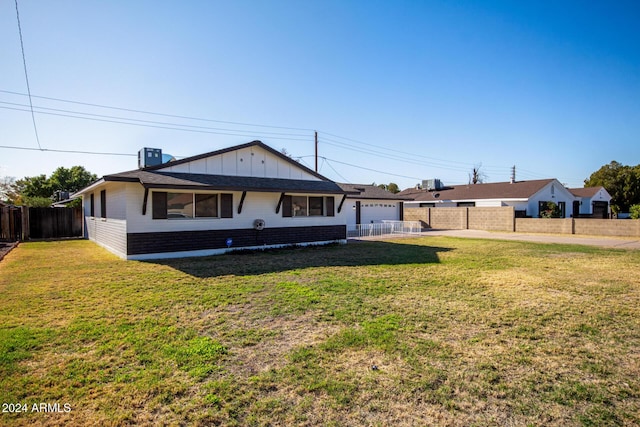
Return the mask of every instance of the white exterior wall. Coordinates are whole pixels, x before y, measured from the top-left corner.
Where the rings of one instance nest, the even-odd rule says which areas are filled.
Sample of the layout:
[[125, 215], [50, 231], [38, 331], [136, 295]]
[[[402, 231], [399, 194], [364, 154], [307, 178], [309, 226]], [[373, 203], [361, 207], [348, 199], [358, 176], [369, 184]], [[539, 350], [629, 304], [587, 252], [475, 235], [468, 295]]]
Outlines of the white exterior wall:
[[194, 161], [161, 169], [165, 171], [187, 173], [196, 173], [235, 176], [243, 176], [310, 180], [319, 181], [319, 178], [280, 158], [258, 146], [253, 146]]
[[85, 217], [85, 228], [88, 238], [122, 258], [126, 259], [127, 238], [126, 233], [126, 227], [127, 223], [125, 220]]
[[[94, 199], [94, 217], [91, 216], [90, 199], [90, 193], [83, 196], [84, 217], [85, 225], [85, 237], [104, 247], [122, 258], [126, 258], [127, 226], [127, 201], [128, 185], [124, 183], [109, 183], [98, 187], [93, 191]], [[100, 194], [102, 190], [106, 190], [106, 218], [101, 218], [101, 199]]]
[[[588, 197], [580, 198], [581, 203], [580, 208], [580, 214], [593, 214], [593, 202], [597, 201], [602, 202], [606, 202], [610, 205], [611, 198], [609, 194], [605, 189], [601, 188], [593, 197]], [[610, 214], [610, 206], [608, 210]]]
[[530, 198], [527, 208], [527, 214], [536, 218], [539, 214], [539, 202], [544, 201], [550, 201], [557, 204], [560, 202], [565, 202], [565, 217], [570, 218], [573, 214], [573, 201], [579, 199], [558, 181], [554, 180], [548, 184]]
[[[122, 258], [126, 258], [127, 226], [126, 216], [127, 214], [127, 185], [123, 183], [109, 183], [98, 187], [93, 191], [94, 197], [94, 218], [90, 214], [90, 194], [83, 195], [83, 202], [85, 222], [85, 237], [95, 242], [99, 245], [109, 250]], [[100, 194], [102, 190], [106, 190], [106, 218], [101, 218], [101, 201]]]
[[[200, 191], [195, 193], [208, 194], [233, 193], [233, 218], [204, 218], [182, 219], [152, 219], [152, 204], [153, 190], [149, 191], [146, 215], [142, 215], [142, 205], [144, 194], [144, 188], [138, 184], [131, 184], [129, 188], [127, 233], [150, 232], [190, 231], [228, 229], [252, 229], [255, 219], [261, 219], [265, 220], [266, 227], [297, 227], [327, 225], [346, 225], [346, 202], [343, 207], [342, 212], [338, 214], [337, 210], [341, 197], [340, 195], [328, 195], [316, 194], [312, 196], [331, 196], [335, 198], [335, 216], [286, 217], [282, 217], [282, 207], [276, 215], [275, 210], [280, 197], [280, 193], [247, 192], [241, 214], [237, 212], [242, 192], [216, 191]], [[188, 190], [179, 190], [179, 192], [193, 192]], [[294, 193], [285, 193], [289, 195], [297, 195]]]

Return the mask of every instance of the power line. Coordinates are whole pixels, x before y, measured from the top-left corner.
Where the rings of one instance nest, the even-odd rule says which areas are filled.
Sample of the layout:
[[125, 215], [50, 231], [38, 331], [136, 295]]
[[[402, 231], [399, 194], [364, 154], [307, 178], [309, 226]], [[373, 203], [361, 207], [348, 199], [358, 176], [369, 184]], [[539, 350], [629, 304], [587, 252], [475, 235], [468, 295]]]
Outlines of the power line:
[[329, 159], [325, 157], [325, 159], [336, 163], [361, 169], [378, 173], [388, 175], [394, 176], [411, 179], [418, 180], [422, 179], [421, 178], [413, 177], [397, 174], [390, 173], [360, 166], [354, 165], [349, 163], [343, 162], [333, 159]]
[[[46, 107], [34, 106], [34, 109], [50, 111], [61, 113], [69, 113], [67, 114], [60, 114], [60, 116], [84, 119], [89, 119], [86, 117], [77, 117], [77, 115], [117, 120], [116, 122], [126, 124], [130, 124], [127, 122], [137, 122], [147, 124], [172, 126], [173, 127], [200, 129], [235, 132], [246, 132], [246, 130], [241, 130], [225, 128], [218, 128], [177, 123], [138, 119], [118, 116], [113, 116], [101, 114], [87, 113], [81, 111], [67, 110]], [[310, 136], [296, 133], [274, 132], [268, 131], [260, 131], [260, 134], [293, 136], [298, 137], [308, 137]], [[20, 107], [28, 107], [27, 105], [3, 101], [0, 101], [0, 104], [10, 105]], [[38, 113], [47, 114], [45, 111], [35, 111]], [[15, 109], [18, 111], [23, 111], [25, 110]], [[238, 135], [242, 137], [247, 135]], [[50, 113], [52, 115], [56, 114]]]
[[[131, 122], [136, 119], [111, 120], [93, 117], [84, 117], [71, 114], [67, 114], [39, 111], [35, 111], [39, 114], [43, 114], [62, 117], [64, 117], [109, 123], [111, 123], [142, 127], [189, 132], [198, 133], [222, 135], [248, 137], [253, 138], [260, 134], [253, 133], [249, 133], [239, 130], [235, 133], [211, 131], [185, 128], [188, 125], [182, 125], [178, 124], [171, 126], [156, 125]], [[296, 141], [308, 141], [308, 139], [270, 136], [271, 139], [289, 140]], [[29, 110], [4, 106], [0, 106], [3, 109], [28, 112]], [[177, 126], [186, 126], [184, 127], [175, 127]], [[121, 121], [123, 120], [131, 120], [129, 121]], [[238, 132], [244, 132], [246, 133], [236, 133]]]
[[15, 0], [15, 5], [16, 13], [19, 35], [23, 64], [25, 78], [28, 95], [31, 114], [34, 131], [37, 143], [39, 148], [41, 149], [41, 146], [37, 129], [34, 111], [33, 108], [32, 98], [28, 76], [26, 60], [20, 19], [18, 6], [18, 2], [19, 1]]
[[11, 146], [0, 145], [0, 148], [9, 149], [25, 150], [30, 151], [53, 152], [64, 153], [79, 154], [100, 155], [123, 156], [132, 156], [136, 158], [137, 154], [125, 153], [101, 152], [84, 151], [76, 150], [67, 150], [39, 148], [38, 149], [34, 148], [27, 147]]
[[[188, 116], [156, 112], [135, 109], [98, 104], [83, 102], [51, 97], [33, 95], [34, 98], [50, 100], [60, 102], [76, 104], [100, 108], [124, 111], [152, 115], [176, 118], [198, 121], [229, 124], [241, 126], [245, 126], [260, 127], [278, 129], [302, 131], [314, 131], [313, 129], [307, 128], [288, 127], [240, 122], [217, 120], [212, 119]], [[26, 94], [7, 90], [0, 90], [0, 92], [16, 95], [27, 96]]]
[[346, 183], [350, 183], [351, 181], [347, 179], [343, 176], [333, 167], [329, 161], [326, 161], [326, 160], [328, 159], [324, 158], [323, 159], [332, 170]]

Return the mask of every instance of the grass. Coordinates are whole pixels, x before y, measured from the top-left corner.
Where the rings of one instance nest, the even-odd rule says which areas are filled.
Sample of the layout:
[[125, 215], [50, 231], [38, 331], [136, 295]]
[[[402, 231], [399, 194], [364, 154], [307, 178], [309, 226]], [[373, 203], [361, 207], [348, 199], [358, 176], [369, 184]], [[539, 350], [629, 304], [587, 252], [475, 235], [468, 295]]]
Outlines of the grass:
[[[574, 246], [430, 237], [324, 247], [153, 262], [123, 262], [88, 241], [23, 243], [0, 263], [0, 402], [27, 404], [27, 413], [0, 413], [0, 425], [449, 425], [453, 426], [522, 425], [602, 426], [640, 424], [640, 252]], [[70, 404], [71, 412], [47, 413], [31, 411], [33, 403]]]

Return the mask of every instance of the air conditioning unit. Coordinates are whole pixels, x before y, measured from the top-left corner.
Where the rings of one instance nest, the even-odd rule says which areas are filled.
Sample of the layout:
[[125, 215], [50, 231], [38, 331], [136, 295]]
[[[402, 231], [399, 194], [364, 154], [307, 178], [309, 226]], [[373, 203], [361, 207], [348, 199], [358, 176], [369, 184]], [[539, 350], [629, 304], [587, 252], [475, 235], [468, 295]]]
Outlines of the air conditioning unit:
[[429, 191], [438, 190], [442, 190], [443, 186], [441, 180], [439, 179], [429, 179], [427, 180], [423, 180], [422, 183], [422, 187], [427, 190]]
[[264, 229], [265, 227], [265, 220], [263, 219], [258, 219], [254, 220], [254, 229], [259, 231]]
[[142, 148], [138, 153], [138, 166], [140, 169], [152, 166], [157, 166], [163, 164], [163, 157], [161, 149], [153, 148]]

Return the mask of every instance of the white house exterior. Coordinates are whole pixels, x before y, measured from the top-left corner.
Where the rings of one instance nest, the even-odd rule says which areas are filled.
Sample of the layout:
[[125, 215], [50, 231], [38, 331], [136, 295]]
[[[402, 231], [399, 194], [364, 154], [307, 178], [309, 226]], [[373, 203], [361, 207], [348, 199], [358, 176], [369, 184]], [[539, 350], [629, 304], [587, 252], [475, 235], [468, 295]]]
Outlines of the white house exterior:
[[240, 248], [264, 248], [295, 244], [319, 244], [333, 242], [346, 242], [346, 210], [343, 206], [346, 194], [338, 185], [259, 141], [249, 143], [150, 167], [106, 176], [75, 194], [82, 197], [85, 217], [85, 236], [124, 259], [149, 259], [217, 254]]
[[610, 206], [611, 196], [603, 186], [598, 187], [574, 188], [569, 190], [580, 200], [574, 201], [574, 216], [588, 216], [598, 218], [608, 218], [610, 214]]
[[490, 207], [513, 206], [518, 216], [525, 216], [538, 217], [544, 208], [543, 203], [553, 202], [560, 207], [561, 217], [569, 217], [573, 215], [574, 203], [578, 199], [570, 190], [566, 188], [556, 179], [523, 181], [445, 186], [430, 190], [418, 188], [404, 190], [398, 195], [409, 197], [414, 200], [405, 202], [405, 207]]
[[386, 220], [399, 221], [403, 219], [403, 203], [411, 199], [405, 196], [400, 196], [374, 185], [353, 184], [337, 183], [347, 194], [345, 205], [347, 220], [347, 228], [350, 230], [355, 229], [357, 225], [374, 223], [378, 223]]

